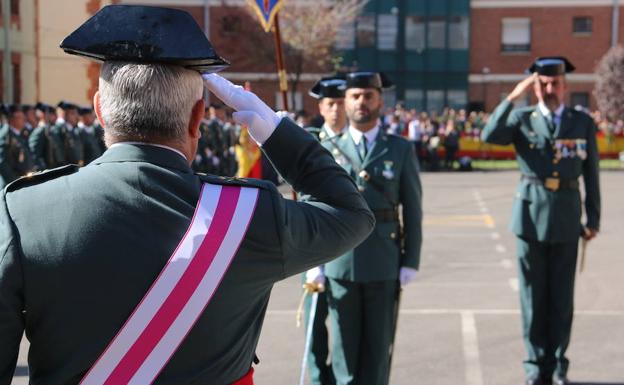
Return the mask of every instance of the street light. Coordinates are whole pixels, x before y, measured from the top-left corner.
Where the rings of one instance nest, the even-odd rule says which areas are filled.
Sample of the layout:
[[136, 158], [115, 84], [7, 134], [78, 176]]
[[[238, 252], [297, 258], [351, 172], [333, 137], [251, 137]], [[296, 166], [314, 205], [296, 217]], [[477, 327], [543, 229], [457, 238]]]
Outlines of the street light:
[[487, 75], [491, 72], [489, 67], [485, 66], [487, 67], [483, 67], [481, 71], [483, 76], [482, 77], [482, 90], [483, 106], [483, 110], [485, 111], [487, 107], [487, 86], [486, 82], [487, 78]]

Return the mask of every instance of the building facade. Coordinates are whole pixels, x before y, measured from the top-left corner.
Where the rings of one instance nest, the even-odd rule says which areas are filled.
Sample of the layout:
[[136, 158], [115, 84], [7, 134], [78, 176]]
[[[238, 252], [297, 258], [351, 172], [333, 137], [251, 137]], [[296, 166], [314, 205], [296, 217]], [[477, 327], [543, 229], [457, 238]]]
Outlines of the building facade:
[[[567, 77], [568, 91], [568, 104], [595, 109], [596, 103], [592, 93], [595, 81], [595, 66], [612, 45], [622, 41], [624, 34], [624, 26], [621, 19], [622, 10], [617, 1], [609, 0], [472, 0], [471, 5], [471, 18], [469, 96], [470, 108], [490, 111], [507, 95], [520, 80], [527, 76], [524, 71], [537, 56], [566, 56], [576, 67], [576, 71]], [[530, 94], [523, 103], [535, 103]]]
[[386, 94], [386, 104], [402, 101], [407, 107], [422, 110], [441, 110], [444, 106], [463, 107], [468, 103], [469, 39], [470, 25], [470, 9], [468, 0], [451, 0], [421, 1], [399, 0], [371, 0], [352, 26], [345, 26], [337, 47], [343, 51], [343, 65], [348, 68], [357, 68], [361, 70], [382, 70], [397, 84], [394, 90]]

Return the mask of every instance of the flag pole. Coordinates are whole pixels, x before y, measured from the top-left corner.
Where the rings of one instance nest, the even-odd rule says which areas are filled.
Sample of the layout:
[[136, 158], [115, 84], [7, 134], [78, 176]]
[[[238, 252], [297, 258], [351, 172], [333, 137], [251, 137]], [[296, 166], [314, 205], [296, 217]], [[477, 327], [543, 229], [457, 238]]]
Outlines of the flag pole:
[[285, 66], [284, 65], [281, 34], [279, 24], [279, 12], [275, 12], [273, 28], [276, 51], [276, 59], [278, 74], [279, 83], [279, 87], [282, 97], [284, 110], [287, 111], [289, 110], [288, 100], [287, 96], [288, 86]]

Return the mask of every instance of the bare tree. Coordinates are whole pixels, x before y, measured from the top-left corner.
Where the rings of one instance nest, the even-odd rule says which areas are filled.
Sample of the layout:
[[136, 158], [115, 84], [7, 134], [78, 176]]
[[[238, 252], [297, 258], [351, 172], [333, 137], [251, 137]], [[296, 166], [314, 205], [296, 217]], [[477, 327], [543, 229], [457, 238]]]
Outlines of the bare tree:
[[302, 74], [306, 68], [313, 68], [318, 71], [329, 72], [336, 69], [336, 64], [340, 62], [335, 46], [339, 31], [345, 26], [352, 25], [355, 19], [369, 0], [300, 0], [298, 1], [285, 1], [279, 13], [281, 33], [284, 46], [285, 59], [288, 71], [293, 77], [290, 88], [294, 99], [294, 94], [297, 90]]
[[610, 49], [601, 59], [596, 69], [597, 79], [594, 92], [600, 112], [612, 121], [624, 118], [624, 47], [618, 45]]

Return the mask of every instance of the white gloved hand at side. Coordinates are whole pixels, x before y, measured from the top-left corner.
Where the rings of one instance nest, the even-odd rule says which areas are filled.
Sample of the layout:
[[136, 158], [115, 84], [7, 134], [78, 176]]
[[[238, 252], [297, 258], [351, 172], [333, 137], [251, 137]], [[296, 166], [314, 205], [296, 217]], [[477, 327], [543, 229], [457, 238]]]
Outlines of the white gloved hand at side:
[[416, 278], [417, 272], [417, 270], [413, 268], [409, 267], [401, 267], [400, 270], [399, 274], [399, 278], [401, 286], [405, 286], [409, 283]]
[[314, 283], [320, 285], [324, 285], [325, 283], [324, 269], [323, 266], [319, 266], [311, 269], [307, 271], [305, 275], [306, 283]]
[[261, 146], [271, 135], [281, 120], [279, 116], [256, 95], [240, 86], [235, 85], [226, 79], [214, 73], [201, 75], [209, 90], [213, 93], [227, 105], [235, 110], [232, 116], [234, 120], [238, 123], [248, 126], [251, 137]]

